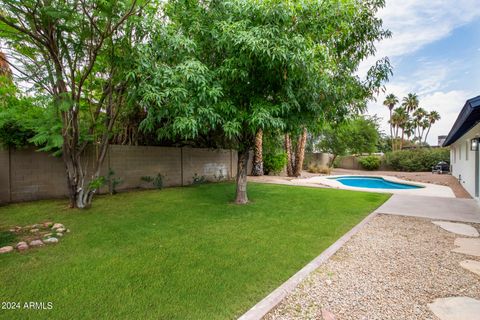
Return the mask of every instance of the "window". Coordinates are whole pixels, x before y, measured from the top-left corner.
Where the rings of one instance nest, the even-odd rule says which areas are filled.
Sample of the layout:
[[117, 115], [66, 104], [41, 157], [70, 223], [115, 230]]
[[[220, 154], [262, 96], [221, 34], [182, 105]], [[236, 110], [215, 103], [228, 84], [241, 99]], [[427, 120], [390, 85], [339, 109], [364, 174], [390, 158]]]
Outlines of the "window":
[[467, 140], [465, 143], [465, 160], [468, 161], [469, 151], [469, 143]]

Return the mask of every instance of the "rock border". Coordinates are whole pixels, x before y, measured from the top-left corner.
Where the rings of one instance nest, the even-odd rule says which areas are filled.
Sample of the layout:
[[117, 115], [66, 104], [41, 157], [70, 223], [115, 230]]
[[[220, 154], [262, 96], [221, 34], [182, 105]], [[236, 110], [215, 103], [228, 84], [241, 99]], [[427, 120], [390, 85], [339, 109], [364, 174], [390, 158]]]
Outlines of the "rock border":
[[63, 237], [65, 232], [66, 233], [70, 232], [70, 230], [65, 228], [64, 224], [58, 223], [48, 222], [44, 222], [39, 224], [29, 225], [23, 227], [19, 226], [16, 226], [8, 230], [13, 233], [17, 233], [21, 232], [31, 234], [31, 236], [25, 237], [19, 242], [15, 245], [10, 245], [4, 246], [0, 248], [0, 254], [9, 253], [14, 251], [15, 248], [19, 252], [27, 251], [31, 248], [44, 246], [46, 244], [55, 244], [59, 242], [59, 237]]
[[288, 294], [294, 290], [296, 286], [302, 282], [308, 276], [317, 269], [336, 253], [349, 239], [357, 233], [376, 216], [379, 214], [375, 211], [371, 213], [349, 231], [341, 237], [318, 256], [267, 296], [238, 318], [238, 320], [260, 320], [280, 303]]

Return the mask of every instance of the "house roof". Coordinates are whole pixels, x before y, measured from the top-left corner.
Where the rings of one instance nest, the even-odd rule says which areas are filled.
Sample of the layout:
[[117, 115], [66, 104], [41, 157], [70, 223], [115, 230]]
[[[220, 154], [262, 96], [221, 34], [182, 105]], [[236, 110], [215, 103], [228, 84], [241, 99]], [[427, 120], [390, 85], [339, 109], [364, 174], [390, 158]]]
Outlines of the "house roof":
[[466, 101], [464, 106], [458, 116], [443, 145], [444, 146], [448, 146], [452, 144], [456, 141], [477, 124], [480, 120], [480, 96], [477, 96]]

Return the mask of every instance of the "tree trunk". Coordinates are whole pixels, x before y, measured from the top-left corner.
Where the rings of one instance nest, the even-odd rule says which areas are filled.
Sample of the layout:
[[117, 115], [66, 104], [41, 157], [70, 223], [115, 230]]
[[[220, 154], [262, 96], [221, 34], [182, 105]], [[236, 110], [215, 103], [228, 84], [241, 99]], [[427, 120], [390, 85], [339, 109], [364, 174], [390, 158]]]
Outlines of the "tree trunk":
[[236, 180], [236, 195], [235, 204], [244, 204], [248, 203], [247, 188], [247, 168], [249, 152], [247, 148], [246, 150], [239, 150], [238, 153], [237, 177]]
[[402, 132], [400, 144], [400, 150], [404, 149], [403, 148], [404, 138], [404, 130], [402, 127]]
[[389, 109], [390, 113], [390, 122], [389, 120], [390, 127], [390, 131], [391, 143], [392, 151], [394, 151], [394, 139], [393, 134], [394, 136], [394, 130], [393, 126], [391, 122], [392, 118], [392, 109]]
[[254, 157], [253, 162], [252, 175], [256, 176], [260, 176], [264, 175], [263, 164], [263, 130], [259, 129], [256, 134], [255, 139], [255, 146]]
[[285, 134], [285, 150], [287, 157], [287, 174], [289, 177], [293, 176], [293, 168], [292, 149], [290, 136], [287, 132], [287, 134]]
[[428, 128], [428, 129], [425, 136], [424, 143], [425, 144], [426, 144], [427, 138], [428, 137], [431, 126], [431, 124]]
[[329, 165], [329, 168], [333, 168], [335, 160], [336, 160], [337, 156], [336, 154], [333, 154], [332, 160], [331, 158]]
[[307, 138], [307, 129], [303, 127], [303, 130], [301, 134], [298, 139], [296, 150], [295, 159], [295, 166], [293, 172], [293, 176], [297, 177], [301, 176], [301, 172], [302, 172], [305, 153], [306, 142]]

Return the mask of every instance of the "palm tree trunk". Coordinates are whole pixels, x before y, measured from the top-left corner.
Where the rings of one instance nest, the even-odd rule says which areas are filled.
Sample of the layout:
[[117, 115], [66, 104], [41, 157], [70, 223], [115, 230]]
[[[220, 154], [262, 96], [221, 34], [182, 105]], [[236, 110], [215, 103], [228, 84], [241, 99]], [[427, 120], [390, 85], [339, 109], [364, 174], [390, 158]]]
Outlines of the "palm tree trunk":
[[399, 126], [397, 125], [395, 129], [395, 133], [394, 144], [395, 147], [393, 151], [397, 150], [398, 142], [399, 142], [398, 139], [398, 134]]
[[431, 126], [431, 124], [430, 124], [426, 133], [424, 140], [424, 144], [426, 144], [427, 139]]
[[394, 146], [393, 131], [394, 131], [393, 126], [391, 122], [392, 118], [392, 110], [393, 109], [389, 108], [390, 116], [389, 120], [390, 128], [390, 136], [391, 140], [392, 150], [393, 152]]
[[404, 138], [404, 130], [402, 127], [402, 132], [400, 144], [400, 150], [404, 149], [403, 148]]
[[256, 134], [255, 139], [255, 145], [253, 162], [252, 175], [257, 176], [261, 176], [264, 174], [263, 165], [263, 130], [259, 129]]
[[290, 136], [287, 132], [287, 134], [285, 134], [285, 141], [284, 146], [285, 144], [285, 150], [287, 157], [287, 174], [289, 177], [293, 176], [293, 164], [292, 149]]
[[301, 172], [302, 172], [305, 153], [306, 142], [307, 138], [307, 129], [304, 127], [302, 132], [298, 139], [295, 157], [295, 166], [293, 172], [293, 176], [297, 177], [301, 176]]

